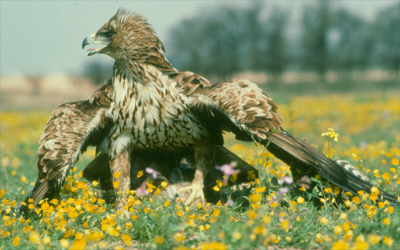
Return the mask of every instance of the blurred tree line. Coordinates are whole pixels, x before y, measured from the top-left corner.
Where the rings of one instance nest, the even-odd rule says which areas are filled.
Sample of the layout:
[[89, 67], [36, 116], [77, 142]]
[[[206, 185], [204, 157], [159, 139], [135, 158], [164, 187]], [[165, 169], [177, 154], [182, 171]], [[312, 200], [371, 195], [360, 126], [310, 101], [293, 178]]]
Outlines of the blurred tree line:
[[338, 73], [342, 78], [346, 78], [352, 70], [381, 69], [389, 69], [397, 75], [400, 67], [400, 17], [399, 13], [400, 3], [379, 12], [374, 20], [368, 21], [344, 9], [332, 9], [328, 1], [320, 1], [316, 5], [305, 4], [299, 23], [299, 36], [288, 33], [291, 13], [275, 7], [258, 3], [246, 9], [227, 7], [222, 6], [206, 14], [200, 11], [198, 15], [182, 21], [171, 30], [171, 38], [168, 44], [168, 57], [179, 70], [187, 70], [196, 72], [207, 77], [218, 76], [223, 79], [227, 79], [231, 74], [243, 71], [250, 71], [267, 72], [273, 79], [278, 80], [280, 75], [287, 70], [312, 71], [317, 72], [322, 82], [327, 71], [332, 70]]
[[[170, 31], [170, 38], [166, 45], [168, 51], [167, 57], [175, 67], [181, 71], [191, 71], [216, 79], [228, 79], [232, 74], [245, 71], [262, 72], [268, 73], [268, 79], [279, 83], [281, 74], [285, 71], [310, 71], [318, 73], [320, 81], [324, 81], [327, 71], [335, 71], [344, 80], [348, 79], [353, 70], [384, 69], [389, 70], [398, 75], [400, 67], [400, 4], [396, 4], [379, 12], [374, 20], [368, 21], [342, 8], [332, 8], [330, 1], [320, 1], [315, 4], [305, 4], [298, 23], [294, 24], [290, 18], [293, 13], [261, 2], [255, 3], [246, 9], [223, 6], [209, 11], [199, 11], [196, 16], [183, 20]], [[94, 62], [85, 66], [84, 75], [97, 84], [102, 84], [107, 77], [111, 76], [112, 65], [98, 62]]]

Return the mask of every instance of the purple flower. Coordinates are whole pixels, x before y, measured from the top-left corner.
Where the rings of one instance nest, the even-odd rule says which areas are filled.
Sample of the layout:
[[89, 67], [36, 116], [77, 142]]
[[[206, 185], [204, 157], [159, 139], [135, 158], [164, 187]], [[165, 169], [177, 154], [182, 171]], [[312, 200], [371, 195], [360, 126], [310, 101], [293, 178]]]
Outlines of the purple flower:
[[278, 182], [278, 183], [282, 185], [284, 183], [288, 184], [292, 184], [293, 183], [293, 179], [292, 178], [288, 176], [285, 176], [281, 178]]
[[216, 169], [222, 171], [224, 174], [225, 175], [229, 177], [230, 176], [234, 174], [238, 173], [238, 171], [234, 169], [234, 166], [229, 164], [226, 164], [224, 165], [220, 167], [221, 166], [216, 166]]
[[230, 198], [227, 202], [227, 205], [230, 207], [234, 205], [234, 201], [231, 199]]
[[303, 187], [306, 189], [309, 189], [310, 187], [310, 185], [309, 185], [311, 182], [310, 178], [307, 176], [303, 176], [297, 184], [298, 186]]
[[147, 184], [148, 183], [144, 182], [143, 183], [140, 187], [136, 189], [136, 194], [140, 196], [148, 195], [150, 193], [146, 190]]
[[237, 172], [239, 171], [234, 169], [234, 165], [228, 164], [226, 164], [222, 166], [216, 166], [215, 168], [218, 170], [222, 171], [224, 175], [224, 179], [223, 183], [226, 184], [228, 183], [229, 176], [233, 175], [234, 174], [239, 173]]
[[279, 190], [278, 194], [281, 195], [285, 194], [289, 192], [289, 188], [287, 187], [281, 187]]
[[154, 170], [154, 169], [148, 167], [145, 169], [146, 173], [148, 173], [152, 175], [153, 179], [156, 179], [158, 175], [161, 175], [160, 172]]

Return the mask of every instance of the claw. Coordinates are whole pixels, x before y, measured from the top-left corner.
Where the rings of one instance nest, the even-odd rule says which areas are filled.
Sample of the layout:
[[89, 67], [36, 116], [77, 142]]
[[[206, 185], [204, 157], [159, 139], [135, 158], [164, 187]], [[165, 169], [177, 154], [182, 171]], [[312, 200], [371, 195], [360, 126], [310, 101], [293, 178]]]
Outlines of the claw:
[[203, 189], [204, 185], [203, 184], [203, 175], [200, 171], [196, 170], [195, 177], [191, 185], [186, 187], [181, 188], [177, 191], [178, 195], [180, 193], [191, 191], [191, 193], [187, 200], [185, 201], [185, 205], [187, 206], [191, 205], [191, 204], [196, 198], [200, 198], [203, 205], [207, 204], [205, 202], [205, 201]]

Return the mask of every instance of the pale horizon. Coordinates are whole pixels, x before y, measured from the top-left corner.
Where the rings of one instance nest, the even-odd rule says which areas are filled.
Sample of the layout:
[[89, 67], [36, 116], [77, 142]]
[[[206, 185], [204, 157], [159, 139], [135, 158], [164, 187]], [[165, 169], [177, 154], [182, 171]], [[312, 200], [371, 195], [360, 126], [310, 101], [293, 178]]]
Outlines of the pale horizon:
[[[0, 75], [7, 75], [13, 74], [32, 75], [59, 74], [82, 74], [82, 69], [85, 64], [96, 60], [104, 62], [112, 62], [111, 58], [104, 56], [87, 57], [87, 53], [81, 49], [81, 43], [86, 36], [95, 32], [102, 25], [121, 7], [134, 11], [146, 17], [153, 26], [161, 40], [165, 43], [169, 40], [169, 31], [184, 18], [189, 18], [201, 11], [206, 12], [221, 5], [238, 6], [245, 8], [249, 1], [137, 1], [133, 2], [109, 1], [96, 2], [92, 1], [79, 2], [75, 1], [20, 1], [0, 1], [1, 20], [0, 49]], [[335, 6], [341, 6], [356, 14], [368, 19], [372, 19], [378, 11], [397, 2], [395, 1], [352, 1], [348, 2], [335, 2]], [[292, 11], [296, 15], [305, 4], [315, 4], [317, 1], [299, 1], [266, 1], [265, 4], [277, 5]]]

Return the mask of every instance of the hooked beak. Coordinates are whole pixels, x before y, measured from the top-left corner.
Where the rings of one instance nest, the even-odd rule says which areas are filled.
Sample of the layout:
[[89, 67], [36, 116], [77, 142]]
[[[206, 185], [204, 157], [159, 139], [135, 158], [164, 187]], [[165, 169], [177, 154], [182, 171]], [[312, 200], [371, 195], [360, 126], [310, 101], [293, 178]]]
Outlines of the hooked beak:
[[109, 44], [109, 40], [101, 36], [97, 36], [97, 35], [98, 34], [94, 33], [84, 39], [82, 43], [82, 49], [84, 49], [87, 45], [96, 44], [104, 44], [106, 45], [100, 48], [91, 48], [86, 51], [89, 51], [88, 56], [91, 56], [97, 53], [101, 53], [104, 48]]

